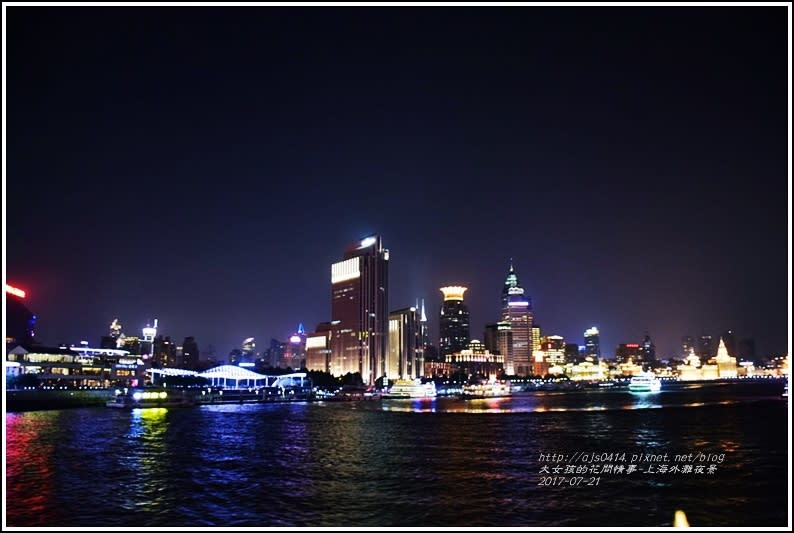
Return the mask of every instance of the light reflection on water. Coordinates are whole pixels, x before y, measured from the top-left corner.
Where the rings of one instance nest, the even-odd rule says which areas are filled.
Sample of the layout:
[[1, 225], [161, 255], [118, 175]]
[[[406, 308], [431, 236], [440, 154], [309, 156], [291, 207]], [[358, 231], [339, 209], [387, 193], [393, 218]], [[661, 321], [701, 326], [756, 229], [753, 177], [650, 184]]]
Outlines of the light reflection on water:
[[[126, 411], [110, 409], [81, 409], [7, 415], [7, 518], [9, 526], [370, 526], [669, 526], [674, 509], [685, 508], [692, 525], [717, 526], [786, 525], [786, 478], [779, 474], [787, 469], [786, 402], [768, 390], [699, 387], [639, 396], [619, 391], [529, 394], [483, 400], [438, 399], [418, 401], [216, 405], [185, 409]], [[539, 487], [539, 453], [576, 452], [726, 453], [717, 475], [710, 477], [603, 477], [598, 487]]]

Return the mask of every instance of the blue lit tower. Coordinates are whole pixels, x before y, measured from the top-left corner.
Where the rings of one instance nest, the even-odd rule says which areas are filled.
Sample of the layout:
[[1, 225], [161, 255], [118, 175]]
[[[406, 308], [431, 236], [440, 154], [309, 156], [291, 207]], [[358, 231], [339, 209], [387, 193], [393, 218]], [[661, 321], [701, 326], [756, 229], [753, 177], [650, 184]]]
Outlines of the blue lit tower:
[[533, 314], [531, 300], [524, 294], [524, 290], [520, 285], [511, 260], [508, 274], [506, 278], [501, 297], [502, 307], [502, 322], [509, 322], [512, 335], [512, 352], [505, 355], [505, 365], [507, 374], [528, 375], [531, 371], [532, 341]]
[[469, 311], [463, 300], [463, 296], [467, 288], [460, 286], [450, 286], [439, 288], [445, 297], [440, 311], [440, 319], [439, 323], [440, 335], [439, 349], [442, 360], [446, 355], [458, 352], [468, 347], [470, 340], [470, 324]]

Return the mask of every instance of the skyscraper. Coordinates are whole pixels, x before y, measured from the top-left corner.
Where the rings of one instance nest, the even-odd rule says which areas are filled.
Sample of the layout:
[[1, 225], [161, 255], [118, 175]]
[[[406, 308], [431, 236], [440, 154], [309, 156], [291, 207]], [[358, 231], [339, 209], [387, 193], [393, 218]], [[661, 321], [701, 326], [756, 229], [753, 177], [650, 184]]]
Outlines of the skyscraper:
[[463, 300], [463, 296], [467, 288], [460, 286], [450, 286], [439, 288], [445, 297], [440, 311], [439, 329], [440, 333], [440, 355], [443, 359], [447, 354], [455, 353], [467, 348], [471, 339], [469, 326], [470, 322], [469, 311]]
[[332, 325], [330, 371], [335, 376], [360, 372], [363, 382], [371, 384], [386, 373], [388, 310], [388, 268], [389, 252], [382, 247], [380, 236], [373, 235], [351, 245], [346, 250], [342, 261], [332, 264], [331, 271], [332, 292], [331, 311]]
[[424, 362], [421, 355], [420, 316], [416, 306], [391, 312], [389, 316], [389, 346], [386, 376], [390, 379], [411, 379], [423, 376], [423, 366]]
[[643, 361], [647, 363], [653, 363], [656, 359], [655, 346], [652, 341], [648, 333], [646, 332], [643, 342], [642, 347], [642, 353]]
[[594, 326], [589, 328], [584, 332], [585, 350], [585, 355], [595, 359], [600, 358], [600, 343], [599, 330]]
[[689, 356], [696, 351], [695, 348], [695, 341], [693, 336], [683, 336], [681, 342], [681, 352], [679, 355], [683, 356], [684, 359]]
[[520, 285], [511, 260], [508, 274], [506, 278], [501, 297], [502, 307], [502, 321], [510, 323], [512, 335], [512, 353], [505, 354], [505, 369], [508, 374], [529, 375], [531, 368], [533, 315], [531, 301], [524, 293], [524, 289]]

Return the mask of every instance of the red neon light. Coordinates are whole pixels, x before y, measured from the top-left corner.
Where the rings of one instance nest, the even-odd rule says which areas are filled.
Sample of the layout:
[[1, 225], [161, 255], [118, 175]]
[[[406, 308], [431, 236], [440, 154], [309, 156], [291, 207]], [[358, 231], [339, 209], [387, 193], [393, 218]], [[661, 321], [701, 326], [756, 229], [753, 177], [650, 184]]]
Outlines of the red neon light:
[[25, 298], [27, 293], [23, 290], [12, 286], [8, 284], [5, 285], [6, 291], [6, 292], [12, 294], [21, 298]]
[[629, 343], [631, 344], [626, 344], [626, 347], [629, 348], [638, 348], [639, 346], [639, 344], [635, 344]]

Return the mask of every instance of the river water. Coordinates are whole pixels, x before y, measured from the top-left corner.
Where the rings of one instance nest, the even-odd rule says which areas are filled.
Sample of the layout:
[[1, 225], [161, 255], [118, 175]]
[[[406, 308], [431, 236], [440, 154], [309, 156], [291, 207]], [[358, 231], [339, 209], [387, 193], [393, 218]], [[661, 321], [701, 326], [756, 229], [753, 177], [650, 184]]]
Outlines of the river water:
[[263, 526], [671, 526], [675, 509], [684, 509], [692, 526], [787, 526], [788, 481], [788, 401], [781, 397], [783, 382], [754, 380], [743, 384], [667, 384], [660, 394], [632, 394], [624, 389], [562, 392], [537, 392], [490, 400], [381, 401], [219, 405], [182, 409], [123, 410], [88, 408], [6, 414], [6, 518], [8, 526]]

